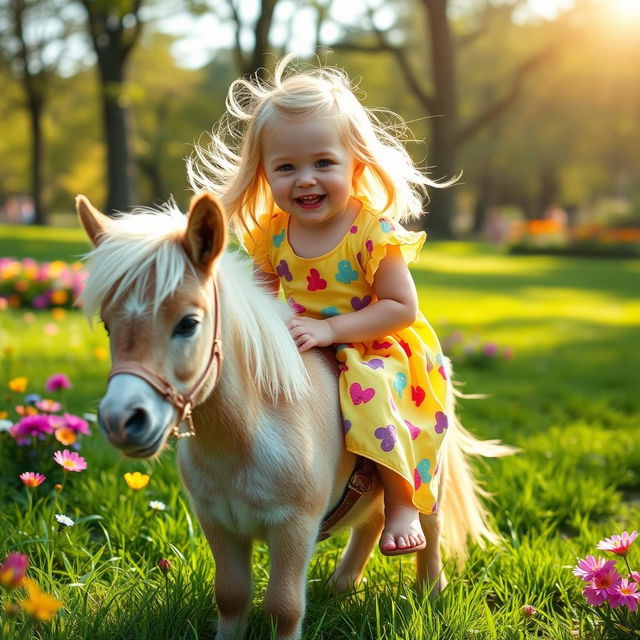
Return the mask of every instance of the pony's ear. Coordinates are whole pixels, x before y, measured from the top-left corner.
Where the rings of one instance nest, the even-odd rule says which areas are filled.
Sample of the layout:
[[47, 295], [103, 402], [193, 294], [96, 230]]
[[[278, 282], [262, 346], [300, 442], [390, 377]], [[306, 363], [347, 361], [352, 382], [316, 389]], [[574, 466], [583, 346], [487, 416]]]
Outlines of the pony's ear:
[[106, 215], [102, 213], [92, 205], [90, 201], [83, 195], [76, 195], [76, 207], [79, 218], [92, 244], [96, 246], [103, 240], [106, 234], [106, 223], [109, 219]]
[[192, 198], [188, 215], [188, 224], [183, 243], [186, 253], [194, 265], [207, 273], [211, 273], [217, 260], [225, 249], [227, 242], [227, 219], [222, 207], [216, 198], [211, 193], [204, 193]]

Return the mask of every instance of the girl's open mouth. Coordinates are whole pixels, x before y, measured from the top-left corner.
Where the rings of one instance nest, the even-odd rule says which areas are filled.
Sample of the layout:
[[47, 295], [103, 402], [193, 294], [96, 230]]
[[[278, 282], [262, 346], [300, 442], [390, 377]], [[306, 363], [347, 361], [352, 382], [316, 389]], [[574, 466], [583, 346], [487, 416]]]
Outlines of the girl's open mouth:
[[306, 195], [295, 198], [296, 203], [303, 208], [307, 208], [312, 209], [317, 207], [321, 205], [324, 200], [326, 196], [324, 195]]

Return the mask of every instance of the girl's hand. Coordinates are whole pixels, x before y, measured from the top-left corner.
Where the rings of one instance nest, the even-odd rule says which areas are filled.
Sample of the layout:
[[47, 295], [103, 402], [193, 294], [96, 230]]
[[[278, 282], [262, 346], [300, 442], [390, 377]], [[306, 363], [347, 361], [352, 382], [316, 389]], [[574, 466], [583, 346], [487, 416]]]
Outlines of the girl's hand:
[[306, 317], [300, 316], [291, 319], [288, 325], [289, 330], [292, 337], [296, 343], [300, 352], [304, 352], [316, 346], [324, 347], [333, 344], [334, 340], [334, 332], [329, 320], [319, 320]]

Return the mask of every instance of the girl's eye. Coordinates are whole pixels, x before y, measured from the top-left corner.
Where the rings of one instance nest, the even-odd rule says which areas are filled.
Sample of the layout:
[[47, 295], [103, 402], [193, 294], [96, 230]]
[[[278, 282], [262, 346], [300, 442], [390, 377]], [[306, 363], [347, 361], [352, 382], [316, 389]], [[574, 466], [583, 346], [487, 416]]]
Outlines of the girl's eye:
[[329, 166], [333, 164], [332, 160], [326, 159], [321, 159], [316, 162], [316, 165], [320, 168], [324, 168]]
[[278, 166], [276, 169], [276, 171], [290, 171], [294, 168], [292, 164], [290, 164], [286, 163], [288, 164], [283, 164]]
[[189, 337], [193, 335], [198, 327], [199, 323], [198, 319], [192, 316], [187, 316], [180, 321], [176, 326], [173, 331], [173, 336]]

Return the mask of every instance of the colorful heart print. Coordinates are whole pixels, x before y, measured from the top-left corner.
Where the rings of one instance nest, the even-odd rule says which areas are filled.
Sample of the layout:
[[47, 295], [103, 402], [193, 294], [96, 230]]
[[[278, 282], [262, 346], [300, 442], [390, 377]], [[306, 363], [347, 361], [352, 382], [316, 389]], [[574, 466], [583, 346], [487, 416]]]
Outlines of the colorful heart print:
[[325, 318], [333, 317], [339, 315], [340, 315], [338, 310], [337, 307], [333, 306], [322, 308], [320, 312], [324, 319]]
[[437, 354], [436, 359], [437, 364], [439, 365], [438, 370], [438, 371], [444, 380], [447, 380], [447, 374], [446, 367], [444, 359], [444, 356], [441, 354]]
[[350, 386], [349, 391], [353, 404], [356, 405], [364, 404], [370, 401], [375, 395], [375, 388], [369, 388], [363, 389], [359, 383], [354, 383]]
[[380, 446], [383, 451], [388, 452], [394, 448], [397, 438], [396, 429], [394, 425], [390, 424], [385, 427], [382, 427], [375, 430], [374, 434], [377, 439], [381, 440]]
[[358, 280], [358, 273], [352, 268], [351, 263], [347, 260], [341, 260], [338, 264], [338, 271], [335, 276], [335, 278], [338, 282], [343, 283], [348, 285], [352, 282]]
[[411, 386], [411, 391], [412, 401], [415, 403], [416, 407], [420, 407], [426, 396], [425, 390], [420, 386]]
[[408, 358], [412, 358], [412, 353], [410, 345], [405, 341], [401, 339], [399, 342], [400, 345], [405, 352]]
[[419, 461], [414, 470], [414, 483], [416, 490], [421, 486], [423, 482], [426, 483], [430, 482], [431, 478], [430, 468], [431, 464], [430, 460], [426, 459], [423, 459]]
[[393, 344], [387, 341], [380, 341], [374, 340], [372, 344], [372, 348], [375, 350], [384, 350], [389, 349], [392, 345]]
[[435, 427], [434, 427], [437, 434], [442, 434], [448, 427], [448, 417], [445, 413], [441, 411], [437, 411], [435, 415], [436, 420]]
[[352, 426], [352, 424], [350, 420], [345, 420], [347, 419], [343, 420], [343, 430], [346, 435], [350, 430]]
[[272, 239], [273, 243], [276, 248], [279, 248], [284, 240], [285, 238], [286, 232], [283, 228], [280, 233], [276, 234], [274, 234]]
[[407, 385], [407, 378], [405, 374], [401, 372], [398, 372], [395, 377], [393, 384], [394, 387], [400, 399], [402, 397], [403, 392]]
[[288, 298], [287, 301], [289, 305], [294, 311], [297, 314], [303, 314], [306, 312], [306, 308], [302, 305], [298, 303], [292, 298]]
[[351, 305], [354, 310], [358, 311], [366, 307], [371, 303], [372, 299], [371, 295], [367, 295], [362, 298], [356, 297], [351, 298]]
[[354, 234], [358, 232], [358, 226], [356, 225], [352, 225], [350, 229], [350, 233]]
[[384, 219], [381, 219], [380, 222], [381, 228], [384, 233], [387, 233], [394, 230], [394, 226], [388, 221]]
[[384, 364], [383, 360], [378, 358], [375, 358], [367, 362], [362, 363], [369, 367], [373, 370], [379, 369], [383, 369], [384, 368]]
[[279, 277], [284, 278], [288, 282], [292, 281], [293, 277], [289, 268], [287, 261], [283, 259], [277, 264], [276, 271]]
[[321, 278], [320, 274], [316, 268], [311, 268], [309, 274], [307, 277], [308, 282], [307, 289], [310, 291], [324, 290], [327, 286], [327, 281]]
[[421, 431], [421, 429], [410, 422], [406, 420], [405, 419], [405, 424], [409, 430], [411, 437], [412, 440], [416, 440], [416, 438], [420, 435]]
[[373, 243], [371, 239], [370, 239], [366, 241], [365, 246], [368, 252], [371, 253], [373, 252], [374, 247]]
[[364, 269], [362, 258], [362, 254], [361, 252], [357, 252], [356, 256], [357, 260], [358, 263], [362, 270], [363, 269]]

